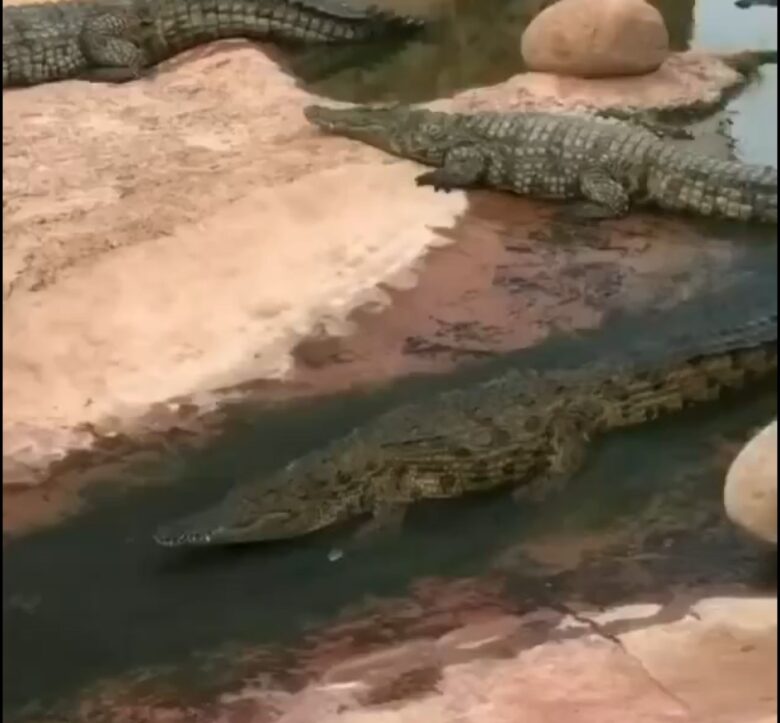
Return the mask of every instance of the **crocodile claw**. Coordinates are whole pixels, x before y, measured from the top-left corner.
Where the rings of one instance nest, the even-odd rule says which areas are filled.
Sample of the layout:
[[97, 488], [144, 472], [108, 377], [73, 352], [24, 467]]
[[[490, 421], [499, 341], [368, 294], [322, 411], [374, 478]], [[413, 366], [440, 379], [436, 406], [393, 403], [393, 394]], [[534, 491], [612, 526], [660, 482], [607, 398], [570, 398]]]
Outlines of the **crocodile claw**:
[[442, 181], [435, 171], [430, 171], [417, 176], [415, 180], [417, 186], [429, 186], [433, 187], [434, 191], [438, 192], [442, 191], [448, 193], [452, 190], [451, 186]]

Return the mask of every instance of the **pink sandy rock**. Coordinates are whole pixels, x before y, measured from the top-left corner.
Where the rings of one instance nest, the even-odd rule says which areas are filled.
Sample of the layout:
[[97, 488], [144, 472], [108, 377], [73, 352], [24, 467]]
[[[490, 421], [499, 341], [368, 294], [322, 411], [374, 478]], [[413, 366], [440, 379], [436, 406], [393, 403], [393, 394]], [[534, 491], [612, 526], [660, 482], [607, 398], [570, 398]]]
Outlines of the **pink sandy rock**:
[[637, 624], [634, 630], [618, 635], [621, 643], [629, 654], [639, 661], [658, 686], [683, 704], [692, 720], [705, 720], [709, 723], [727, 723], [758, 720], [777, 711], [777, 597], [712, 597], [703, 599], [694, 605], [688, 615], [669, 623], [644, 627]]
[[531, 72], [519, 74], [493, 86], [464, 90], [449, 99], [438, 100], [428, 105], [441, 110], [482, 111], [522, 111], [604, 109], [610, 108], [675, 110], [692, 106], [705, 107], [718, 104], [726, 92], [745, 83], [745, 77], [733, 67], [734, 59], [730, 54], [721, 55], [695, 50], [672, 54], [653, 72], [633, 77], [589, 78], [570, 77], [546, 72]]
[[506, 660], [484, 658], [446, 667], [436, 693], [389, 708], [352, 710], [322, 719], [322, 723], [403, 723], [407, 721], [491, 723], [566, 721], [570, 723], [660, 723], [706, 721], [710, 723], [752, 723], [772, 714], [776, 703], [776, 672], [777, 630], [776, 600], [769, 598], [704, 598], [675, 621], [657, 622], [654, 606], [617, 607], [603, 611], [604, 622], [629, 621], [629, 630], [613, 638], [592, 629], [570, 639], [544, 641]]
[[530, 70], [584, 78], [640, 75], [657, 70], [669, 53], [669, 39], [663, 17], [657, 9], [643, 0], [560, 0], [537, 15], [524, 32], [521, 42], [523, 59]]
[[440, 638], [437, 644], [442, 650], [442, 654], [453, 653], [466, 653], [472, 657], [489, 650], [492, 654], [496, 651], [503, 652], [509, 650], [516, 645], [523, 632], [523, 621], [521, 617], [513, 615], [507, 615], [467, 625], [449, 632]]
[[[591, 611], [583, 601], [576, 616], [540, 609], [518, 617], [503, 615], [455, 629], [437, 640], [418, 638], [366, 655], [353, 655], [313, 678], [301, 690], [282, 690], [267, 676], [243, 679], [238, 689], [194, 705], [172, 701], [170, 685], [162, 681], [159, 699], [149, 677], [140, 691], [116, 681], [96, 697], [93, 688], [84, 695], [73, 723], [101, 720], [123, 723], [166, 721], [170, 723], [558, 723], [766, 723], [776, 719], [777, 600], [773, 597], [705, 597], [688, 592], [662, 606], [641, 602]], [[490, 633], [508, 640], [518, 628], [519, 621], [547, 623], [547, 635], [531, 646], [523, 646], [507, 656], [506, 650], [478, 648], [470, 661], [437, 654], [458, 645], [467, 645]]]
[[755, 436], [742, 450], [733, 462], [727, 474], [724, 490], [724, 507], [728, 516], [734, 524], [756, 538], [777, 545], [777, 478], [778, 462], [777, 439], [777, 421], [775, 420]]
[[437, 642], [442, 660], [447, 664], [466, 661], [484, 657], [513, 657], [519, 650], [537, 645], [543, 642], [550, 629], [565, 623], [564, 616], [554, 610], [540, 610], [524, 615], [509, 615], [495, 616], [454, 629], [440, 638]]
[[390, 677], [396, 677], [401, 674], [422, 667], [437, 666], [439, 661], [437, 647], [428, 640], [409, 641], [397, 647], [389, 648], [370, 654], [349, 660], [329, 670], [322, 678], [325, 684], [361, 681], [367, 684], [376, 684], [381, 680]]

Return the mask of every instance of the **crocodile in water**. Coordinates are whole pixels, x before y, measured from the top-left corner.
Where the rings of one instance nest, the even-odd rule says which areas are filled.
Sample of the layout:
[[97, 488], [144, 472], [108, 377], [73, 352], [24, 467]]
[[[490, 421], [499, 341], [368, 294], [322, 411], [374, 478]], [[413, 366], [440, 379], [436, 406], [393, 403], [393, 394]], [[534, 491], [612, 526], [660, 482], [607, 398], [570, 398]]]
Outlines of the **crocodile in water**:
[[716, 159], [680, 148], [637, 124], [589, 115], [534, 113], [500, 113], [454, 114], [402, 106], [379, 108], [368, 107], [334, 108], [310, 106], [304, 110], [308, 120], [324, 130], [359, 140], [401, 157], [412, 159], [437, 168], [418, 176], [417, 183], [443, 190], [458, 188], [489, 187], [541, 198], [579, 201], [577, 216], [593, 218], [619, 217], [627, 213], [634, 204], [653, 205], [665, 210], [689, 212], [704, 216], [777, 223], [777, 172], [775, 168]]
[[382, 37], [399, 37], [422, 26], [421, 20], [374, 10], [358, 10], [339, 3], [316, 0], [78, 0], [71, 1], [3, 7], [3, 87], [27, 86], [71, 78], [110, 82], [124, 82], [138, 77], [144, 70], [186, 49], [218, 39], [239, 38], [310, 44], [343, 44], [363, 42]]
[[749, 8], [755, 6], [760, 6], [777, 7], [777, 0], [736, 0], [735, 5], [740, 8]]
[[591, 367], [540, 374], [514, 371], [491, 382], [460, 391], [447, 392], [428, 402], [396, 409], [323, 448], [303, 456], [268, 479], [234, 489], [219, 506], [159, 529], [155, 540], [165, 546], [200, 546], [275, 540], [299, 536], [361, 515], [373, 515], [368, 528], [399, 520], [408, 504], [423, 498], [451, 498], [507, 485], [521, 495], [547, 490], [552, 482], [563, 483], [584, 464], [589, 440], [609, 430], [636, 425], [695, 404], [715, 400], [726, 390], [740, 388], [777, 374], [777, 318], [771, 315], [719, 334], [699, 346], [682, 344], [662, 362], [637, 361], [617, 367]]

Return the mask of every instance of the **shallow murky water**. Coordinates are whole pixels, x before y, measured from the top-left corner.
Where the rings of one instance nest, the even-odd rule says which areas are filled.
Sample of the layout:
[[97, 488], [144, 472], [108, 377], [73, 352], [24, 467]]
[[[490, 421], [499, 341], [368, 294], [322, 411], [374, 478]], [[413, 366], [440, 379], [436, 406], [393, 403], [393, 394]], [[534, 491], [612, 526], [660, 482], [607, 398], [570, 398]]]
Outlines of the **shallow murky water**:
[[[694, 28], [691, 42], [693, 46], [716, 50], [733, 51], [743, 49], [776, 49], [778, 41], [777, 9], [757, 6], [748, 10], [739, 9], [730, 2], [696, 2]], [[777, 165], [777, 66], [763, 66], [760, 81], [748, 87], [729, 106], [728, 118], [731, 122], [731, 136], [735, 139], [737, 155], [747, 162]]]
[[[393, 101], [416, 102], [449, 95], [464, 88], [494, 84], [524, 70], [519, 41], [523, 31], [540, 9], [552, 3], [536, 0], [452, 0], [440, 3], [405, 3], [404, 6], [435, 19], [433, 29], [410, 41], [342, 51], [304, 51], [291, 59], [290, 67], [312, 91], [343, 100], [358, 102], [374, 102]], [[688, 47], [693, 30], [694, 4], [691, 0], [656, 0], [653, 4], [660, 9], [666, 20], [672, 48], [682, 50]]]
[[[6, 544], [4, 564], [4, 720], [26, 719], [36, 708], [70, 696], [94, 681], [156, 666], [175, 665], [182, 699], [217, 686], [208, 658], [230, 646], [292, 645], [305, 634], [329, 624], [346, 606], [358, 610], [365, 598], [403, 596], [417, 578], [432, 576], [446, 580], [498, 572], [509, 579], [516, 600], [529, 608], [546, 603], [553, 593], [604, 604], [659, 593], [676, 584], [750, 582], [760, 563], [760, 552], [741, 542], [721, 516], [720, 492], [725, 463], [739, 442], [776, 412], [775, 386], [672, 421], [617, 435], [596, 446], [586, 471], [564, 492], [538, 505], [515, 506], [505, 494], [419, 507], [412, 512], [402, 534], [364, 544], [332, 564], [327, 551], [348, 541], [351, 529], [337, 529], [294, 543], [188, 553], [155, 548], [149, 537], [158, 522], [214, 502], [236, 481], [256, 478], [311, 447], [345, 431], [387, 408], [430, 392], [487, 378], [510, 366], [570, 366], [624, 355], [626, 348], [645, 347], [650, 355], [661, 352], [676, 337], [744, 316], [745, 287], [741, 284], [729, 294], [683, 306], [669, 316], [615, 317], [604, 330], [576, 339], [561, 338], [447, 377], [408, 380], [377, 393], [342, 397], [271, 414], [234, 419], [222, 438], [199, 454], [170, 454], [161, 462], [127, 468], [127, 476], [169, 479], [171, 486], [120, 493], [107, 484], [93, 494], [91, 509], [68, 522]], [[752, 298], [747, 308], [766, 307], [777, 293], [774, 273], [744, 269]], [[218, 680], [225, 686], [231, 681], [230, 665], [222, 665]], [[579, 561], [571, 567], [554, 560], [574, 554]]]
[[[221, 438], [201, 452], [180, 453], [173, 444], [165, 457], [129, 465], [121, 474], [132, 480], [148, 478], [170, 483], [118, 493], [116, 483], [96, 487], [87, 511], [62, 524], [6, 543], [4, 552], [3, 589], [4, 720], [30, 720], [57, 701], [69, 701], [95, 681], [171, 664], [181, 672], [167, 683], [181, 700], [235, 684], [239, 673], [223, 663], [217, 676], [208, 658], [232, 647], [295, 646], [305, 634], [327, 627], [348, 607], [359, 613], [369, 600], [408, 596], [414, 581], [431, 576], [444, 580], [499, 574], [508, 578], [509, 598], [528, 609], [555, 596], [580, 597], [596, 603], [641, 599], [677, 584], [752, 582], [761, 561], [759, 552], [739, 538], [721, 516], [720, 491], [724, 469], [737, 444], [776, 413], [776, 391], [773, 387], [666, 422], [619, 434], [596, 446], [586, 471], [563, 493], [535, 506], [514, 506], [504, 494], [414, 509], [401, 535], [373, 541], [330, 563], [326, 553], [349, 538], [350, 529], [336, 530], [288, 544], [182, 554], [156, 548], [149, 537], [157, 523], [212, 503], [236, 482], [259, 476], [393, 405], [419, 398], [420, 394], [480, 380], [516, 364], [563, 366], [621, 354], [627, 346], [655, 340], [661, 350], [677, 332], [702, 331], [745, 311], [744, 301], [776, 307], [776, 247], [768, 236], [734, 226], [719, 226], [718, 234], [746, 244], [732, 271], [733, 286], [716, 299], [705, 297], [660, 324], [652, 315], [610, 319], [602, 331], [577, 339], [561, 339], [445, 377], [409, 379], [381, 391], [303, 404], [272, 414], [242, 414], [230, 420]], [[312, 88], [348, 99], [421, 99], [503, 79], [520, 69], [518, 42], [531, 3], [490, 1], [454, 3], [441, 36], [361, 60], [363, 67], [324, 72], [313, 56], [307, 58]], [[765, 23], [769, 10], [734, 11], [724, 0], [710, 0], [694, 3], [663, 2], [675, 45], [768, 47], [777, 42]], [[776, 163], [776, 75], [771, 70], [728, 109], [737, 155], [750, 161]], [[728, 19], [729, 35], [723, 35], [720, 15]]]

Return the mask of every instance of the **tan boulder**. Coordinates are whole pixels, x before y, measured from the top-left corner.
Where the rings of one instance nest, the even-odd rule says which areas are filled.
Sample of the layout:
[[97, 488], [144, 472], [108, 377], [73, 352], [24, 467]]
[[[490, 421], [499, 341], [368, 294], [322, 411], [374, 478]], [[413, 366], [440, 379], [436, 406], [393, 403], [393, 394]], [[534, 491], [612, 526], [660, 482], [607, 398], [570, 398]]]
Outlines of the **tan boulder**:
[[660, 66], [669, 54], [669, 37], [663, 18], [657, 9], [642, 0], [561, 0], [540, 13], [528, 26], [521, 40], [522, 55], [528, 70], [580, 77], [601, 77], [639, 75], [652, 72]]
[[753, 536], [770, 543], [777, 545], [777, 422], [774, 421], [751, 440], [738, 455], [728, 471], [724, 490], [724, 504], [727, 515], [733, 523]]

